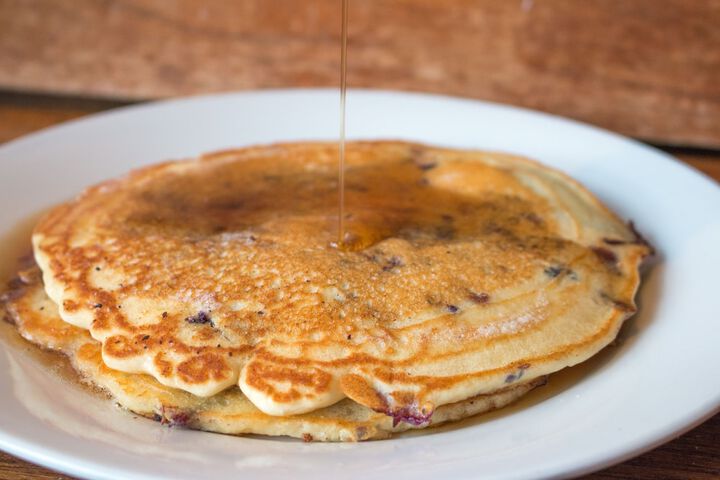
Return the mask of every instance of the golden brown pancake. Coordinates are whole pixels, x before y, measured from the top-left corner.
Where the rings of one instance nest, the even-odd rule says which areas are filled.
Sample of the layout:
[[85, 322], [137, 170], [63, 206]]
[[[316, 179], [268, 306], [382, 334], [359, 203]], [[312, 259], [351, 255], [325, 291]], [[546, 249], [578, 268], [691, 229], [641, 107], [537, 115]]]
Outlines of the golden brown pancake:
[[114, 370], [152, 375], [161, 384], [209, 398], [236, 384], [258, 409], [271, 416], [306, 414], [347, 398], [409, 424], [427, 424], [439, 407], [530, 381], [587, 359], [613, 340], [623, 321], [635, 311], [634, 296], [640, 280], [638, 267], [650, 249], [636, 234], [580, 185], [557, 171], [519, 157], [494, 153], [443, 149], [402, 142], [358, 142], [347, 145], [347, 235], [344, 248], [335, 248], [337, 146], [323, 143], [285, 144], [221, 152], [190, 161], [167, 162], [91, 188], [74, 200], [55, 209], [38, 224], [33, 236], [35, 256], [43, 272], [45, 287], [64, 321], [87, 330], [102, 346], [102, 361]]
[[4, 304], [8, 317], [23, 337], [43, 348], [58, 351], [66, 354], [82, 380], [102, 389], [121, 405], [141, 415], [149, 417], [171, 426], [179, 426], [231, 434], [259, 434], [292, 436], [308, 441], [352, 441], [385, 438], [394, 433], [410, 429], [437, 425], [501, 407], [513, 401], [536, 386], [543, 383], [543, 379], [506, 388], [492, 394], [478, 396], [438, 408], [435, 412], [430, 423], [416, 426], [405, 422], [394, 424], [391, 417], [374, 411], [349, 399], [305, 414], [278, 418], [260, 412], [235, 386], [209, 398], [199, 397], [180, 390], [164, 386], [148, 375], [125, 373], [110, 369], [102, 362], [100, 344], [91, 338], [87, 331], [62, 321], [58, 315], [57, 307], [46, 295], [41, 285], [39, 270], [31, 268], [22, 273], [13, 290], [7, 294]]

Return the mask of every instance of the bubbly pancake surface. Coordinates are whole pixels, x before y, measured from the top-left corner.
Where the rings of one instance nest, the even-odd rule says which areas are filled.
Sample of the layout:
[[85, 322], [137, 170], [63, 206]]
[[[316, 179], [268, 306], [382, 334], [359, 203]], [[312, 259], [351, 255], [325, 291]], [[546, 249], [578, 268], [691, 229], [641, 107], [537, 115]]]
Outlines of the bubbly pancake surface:
[[269, 415], [290, 415], [312, 411], [347, 398], [410, 423], [425, 423], [437, 407], [535, 378], [588, 358], [613, 339], [623, 320], [635, 311], [633, 297], [639, 283], [638, 265], [649, 250], [641, 239], [580, 186], [562, 174], [523, 159], [507, 155], [440, 149], [400, 142], [349, 143], [346, 160], [347, 236], [345, 249], [332, 247], [336, 229], [336, 146], [327, 143], [289, 144], [221, 152], [193, 161], [165, 163], [89, 189], [77, 199], [54, 210], [36, 227], [33, 242], [47, 291], [65, 321], [88, 330], [102, 345], [102, 359], [112, 369], [153, 375], [161, 384], [209, 397], [237, 383], [252, 403]]

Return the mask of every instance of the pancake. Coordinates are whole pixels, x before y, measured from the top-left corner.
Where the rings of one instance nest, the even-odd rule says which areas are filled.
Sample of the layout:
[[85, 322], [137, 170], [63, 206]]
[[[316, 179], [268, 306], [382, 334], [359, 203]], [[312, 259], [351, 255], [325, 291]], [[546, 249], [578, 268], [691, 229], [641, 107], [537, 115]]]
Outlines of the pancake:
[[429, 424], [415, 425], [403, 422], [394, 425], [391, 418], [348, 399], [306, 414], [279, 418], [262, 413], [234, 386], [210, 398], [198, 397], [183, 391], [164, 386], [148, 375], [125, 373], [110, 369], [102, 362], [100, 343], [93, 339], [86, 330], [71, 325], [59, 319], [57, 306], [45, 295], [38, 270], [32, 268], [23, 272], [14, 289], [6, 295], [5, 308], [9, 319], [24, 338], [43, 348], [61, 352], [67, 356], [82, 379], [106, 392], [121, 405], [134, 412], [169, 425], [233, 434], [258, 434], [292, 436], [308, 441], [356, 441], [389, 437], [393, 433], [452, 421], [504, 406], [538, 385], [542, 380], [506, 388], [489, 395], [481, 395], [450, 405], [438, 408]]
[[348, 399], [400, 422], [423, 425], [430, 422], [440, 407], [531, 381], [589, 358], [613, 340], [624, 320], [635, 312], [634, 296], [640, 282], [639, 265], [651, 249], [639, 236], [579, 184], [559, 172], [523, 158], [504, 154], [436, 148], [403, 142], [357, 142], [346, 145], [346, 235], [341, 249], [335, 246], [337, 198], [337, 145], [320, 143], [282, 144], [220, 152], [189, 161], [166, 162], [90, 188], [74, 200], [52, 210], [37, 226], [33, 235], [34, 255], [43, 273], [45, 288], [65, 322], [86, 330], [102, 345], [102, 361], [115, 371], [149, 375], [165, 386], [210, 398], [238, 385], [245, 397], [264, 414], [283, 417], [315, 411]]

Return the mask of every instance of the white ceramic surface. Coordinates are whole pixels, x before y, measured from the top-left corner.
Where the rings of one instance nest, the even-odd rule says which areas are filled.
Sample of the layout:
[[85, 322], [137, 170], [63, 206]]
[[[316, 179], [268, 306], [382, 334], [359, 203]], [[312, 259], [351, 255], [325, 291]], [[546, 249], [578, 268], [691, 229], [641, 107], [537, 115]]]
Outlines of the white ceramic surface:
[[[447, 97], [379, 91], [351, 91], [348, 100], [348, 137], [353, 138], [403, 138], [450, 146], [499, 150], [524, 154], [561, 169], [580, 180], [626, 219], [632, 219], [660, 253], [640, 292], [641, 312], [623, 330], [621, 343], [607, 351], [578, 377], [514, 409], [422, 435], [406, 435], [391, 440], [352, 444], [311, 444], [266, 438], [239, 438], [162, 427], [151, 421], [133, 417], [59, 379], [16, 346], [0, 342], [0, 448], [34, 462], [82, 477], [109, 479], [273, 478], [352, 479], [391, 476], [395, 479], [530, 478], [565, 477], [595, 470], [647, 450], [696, 425], [720, 408], [720, 383], [718, 379], [720, 323], [720, 189], [714, 182], [660, 152], [614, 134], [560, 118], [516, 108]], [[251, 92], [184, 99], [120, 109], [54, 127], [0, 147], [0, 237], [32, 213], [75, 194], [85, 186], [142, 165], [235, 146], [286, 140], [337, 138], [338, 92], [334, 89]]]

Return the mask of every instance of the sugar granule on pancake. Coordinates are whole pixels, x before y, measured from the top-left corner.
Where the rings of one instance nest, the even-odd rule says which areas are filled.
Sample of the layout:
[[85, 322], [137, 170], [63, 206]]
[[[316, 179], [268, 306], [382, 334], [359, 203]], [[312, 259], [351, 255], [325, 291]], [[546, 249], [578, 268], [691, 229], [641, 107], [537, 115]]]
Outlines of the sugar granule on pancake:
[[650, 249], [644, 241], [580, 185], [557, 171], [513, 155], [443, 149], [401, 142], [355, 142], [347, 145], [347, 249], [332, 248], [336, 218], [336, 150], [333, 144], [313, 143], [274, 145], [216, 153], [193, 161], [167, 162], [91, 188], [73, 201], [56, 208], [38, 224], [33, 236], [35, 257], [43, 273], [45, 288], [64, 321], [86, 330], [102, 346], [102, 361], [114, 371], [149, 375], [165, 386], [209, 399], [236, 385], [250, 402], [266, 415], [284, 417], [316, 411], [348, 399], [402, 423], [426, 425], [443, 406], [531, 381], [589, 358], [614, 339], [623, 321], [635, 311], [634, 296], [640, 282], [639, 265]]

